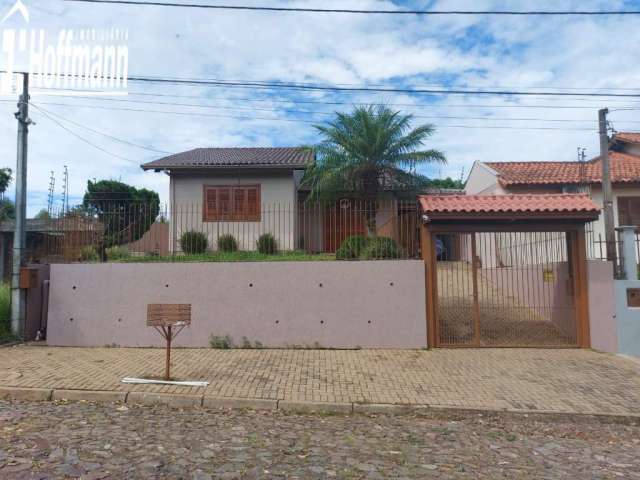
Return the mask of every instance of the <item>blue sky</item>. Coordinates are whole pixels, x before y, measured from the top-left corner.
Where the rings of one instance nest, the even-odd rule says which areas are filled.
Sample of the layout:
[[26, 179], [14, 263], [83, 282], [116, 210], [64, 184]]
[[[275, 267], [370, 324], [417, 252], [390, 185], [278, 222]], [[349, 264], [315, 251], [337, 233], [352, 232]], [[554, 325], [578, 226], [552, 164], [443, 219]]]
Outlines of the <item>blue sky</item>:
[[[67, 3], [59, 0], [23, 0], [30, 13], [30, 28], [43, 28], [55, 35], [58, 29], [115, 27], [129, 30], [130, 75], [306, 82], [329, 84], [383, 85], [393, 87], [452, 86], [463, 88], [572, 89], [640, 89], [640, 63], [634, 60], [634, 48], [640, 44], [640, 17], [489, 17], [483, 16], [423, 17], [247, 12]], [[640, 100], [626, 99], [524, 98], [299, 92], [139, 84], [130, 82], [127, 97], [92, 99], [33, 95], [32, 102], [63, 118], [64, 126], [102, 149], [87, 144], [34, 110], [30, 113], [37, 124], [31, 129], [29, 164], [29, 214], [45, 206], [50, 172], [56, 173], [56, 191], [60, 199], [63, 165], [69, 166], [71, 201], [81, 198], [88, 179], [113, 178], [154, 189], [166, 200], [169, 179], [163, 174], [141, 171], [138, 164], [163, 156], [81, 128], [78, 124], [120, 139], [162, 151], [176, 152], [203, 146], [284, 146], [314, 143], [317, 139], [312, 124], [328, 118], [334, 110], [349, 110], [355, 102], [384, 102], [401, 111], [416, 115], [415, 123], [433, 123], [437, 130], [428, 145], [446, 151], [448, 165], [425, 170], [429, 175], [459, 177], [475, 161], [575, 160], [577, 147], [587, 147], [587, 156], [597, 155], [597, 109], [606, 106], [615, 109], [640, 106]], [[358, 8], [521, 9], [609, 9], [640, 8], [639, 1], [463, 1], [397, 2], [367, 0], [317, 1], [242, 0], [234, 3]], [[2, 97], [0, 103], [0, 149], [3, 166], [15, 167], [16, 130], [14, 97]], [[639, 110], [612, 110], [611, 119], [617, 130], [640, 130]], [[15, 16], [0, 28], [20, 28], [22, 20]], [[0, 19], [14, 1], [0, 0]], [[506, 125], [509, 129], [486, 128]]]

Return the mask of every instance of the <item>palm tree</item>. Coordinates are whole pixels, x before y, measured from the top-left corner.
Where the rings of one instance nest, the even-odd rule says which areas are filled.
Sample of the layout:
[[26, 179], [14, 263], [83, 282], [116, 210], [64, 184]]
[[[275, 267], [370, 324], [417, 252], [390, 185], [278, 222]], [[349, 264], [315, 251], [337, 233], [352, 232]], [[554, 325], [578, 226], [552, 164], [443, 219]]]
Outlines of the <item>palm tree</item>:
[[412, 117], [390, 109], [383, 105], [369, 105], [355, 108], [353, 112], [348, 114], [336, 112], [336, 119], [315, 127], [323, 138], [314, 148], [317, 158], [316, 163], [306, 173], [304, 182], [311, 187], [311, 198], [332, 199], [349, 192], [372, 207], [366, 209], [366, 218], [369, 235], [376, 235], [376, 201], [380, 192], [388, 187], [414, 194], [419, 193], [430, 181], [423, 175], [412, 173], [416, 166], [436, 162], [443, 163], [447, 160], [441, 151], [433, 149], [421, 150], [425, 142], [435, 131], [433, 125], [425, 124], [412, 129], [410, 125]]

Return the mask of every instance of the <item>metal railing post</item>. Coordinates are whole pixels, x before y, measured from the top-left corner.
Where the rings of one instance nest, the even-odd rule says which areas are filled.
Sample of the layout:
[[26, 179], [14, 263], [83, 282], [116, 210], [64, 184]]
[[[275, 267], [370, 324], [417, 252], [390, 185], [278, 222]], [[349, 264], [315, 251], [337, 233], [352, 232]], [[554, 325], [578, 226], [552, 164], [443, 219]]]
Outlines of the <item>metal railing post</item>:
[[636, 249], [635, 245], [636, 239], [636, 234], [635, 232], [638, 227], [634, 226], [621, 226], [616, 229], [620, 232], [621, 244], [620, 252], [622, 268], [624, 275], [627, 280], [633, 280], [638, 278], [638, 259], [636, 257]]

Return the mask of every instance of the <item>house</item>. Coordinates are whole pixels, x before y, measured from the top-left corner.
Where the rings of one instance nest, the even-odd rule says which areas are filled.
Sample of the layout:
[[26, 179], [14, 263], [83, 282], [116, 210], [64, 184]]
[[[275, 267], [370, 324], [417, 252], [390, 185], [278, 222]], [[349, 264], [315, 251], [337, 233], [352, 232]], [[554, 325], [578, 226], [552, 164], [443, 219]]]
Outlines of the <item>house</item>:
[[142, 165], [144, 171], [164, 172], [170, 176], [170, 212], [168, 216], [170, 227], [169, 247], [171, 251], [180, 251], [180, 237], [185, 231], [194, 230], [207, 234], [209, 249], [217, 249], [217, 239], [224, 234], [232, 234], [238, 242], [240, 250], [255, 250], [257, 237], [266, 232], [275, 236], [280, 249], [289, 250], [302, 249], [313, 252], [334, 252], [348, 235], [367, 234], [367, 214], [376, 217], [376, 234], [394, 238], [408, 251], [417, 253], [418, 238], [416, 225], [417, 207], [415, 196], [407, 197], [401, 185], [381, 182], [382, 191], [372, 214], [370, 205], [365, 205], [348, 192], [335, 201], [325, 203], [310, 197], [310, 188], [302, 184], [303, 172], [315, 162], [315, 155], [310, 149], [291, 147], [267, 148], [199, 148], [165, 157]]
[[[466, 193], [470, 195], [498, 195], [528, 193], [569, 193], [586, 192], [602, 208], [603, 204], [602, 183], [602, 166], [599, 156], [584, 162], [575, 161], [563, 162], [546, 161], [523, 162], [475, 162], [468, 177], [465, 187]], [[610, 141], [609, 153], [614, 209], [615, 225], [640, 225], [640, 133], [621, 133], [614, 134]], [[602, 216], [588, 228], [593, 242], [599, 242], [599, 238], [604, 239], [604, 220]]]
[[241, 249], [251, 249], [261, 233], [272, 233], [282, 248], [295, 246], [297, 194], [304, 171], [315, 160], [312, 151], [300, 148], [281, 147], [277, 148], [199, 148], [168, 156], [142, 165], [143, 170], [163, 171], [170, 176], [170, 250], [180, 251], [179, 239], [183, 232], [189, 230], [201, 231], [207, 234], [210, 248], [215, 248], [219, 236], [226, 233], [234, 234]]
[[[95, 219], [71, 215], [60, 218], [52, 219], [27, 219], [25, 228], [26, 233], [24, 257], [27, 263], [43, 263], [54, 261], [72, 262], [80, 259], [83, 247], [99, 245], [103, 238], [104, 232], [104, 227], [102, 223]], [[6, 280], [10, 278], [15, 220], [0, 221], [0, 280]]]

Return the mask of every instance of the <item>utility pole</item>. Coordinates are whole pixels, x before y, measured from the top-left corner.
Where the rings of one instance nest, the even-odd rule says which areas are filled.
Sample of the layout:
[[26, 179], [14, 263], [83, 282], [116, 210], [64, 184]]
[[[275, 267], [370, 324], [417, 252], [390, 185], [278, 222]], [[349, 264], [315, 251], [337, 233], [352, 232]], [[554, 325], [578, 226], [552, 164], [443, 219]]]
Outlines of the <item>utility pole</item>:
[[602, 170], [602, 180], [603, 206], [607, 260], [612, 261], [615, 268], [617, 255], [616, 248], [615, 231], [610, 170], [609, 153], [609, 138], [607, 134], [607, 118], [608, 108], [598, 110], [599, 123], [600, 155]]
[[18, 104], [18, 111], [15, 115], [18, 122], [17, 155], [15, 205], [15, 225], [13, 243], [13, 250], [11, 284], [11, 329], [14, 334], [21, 336], [24, 322], [25, 306], [25, 292], [20, 287], [20, 271], [23, 264], [23, 255], [26, 238], [25, 230], [26, 224], [26, 199], [27, 177], [28, 131], [28, 126], [32, 123], [28, 116], [29, 88], [29, 77], [28, 73], [23, 73], [23, 88]]

